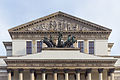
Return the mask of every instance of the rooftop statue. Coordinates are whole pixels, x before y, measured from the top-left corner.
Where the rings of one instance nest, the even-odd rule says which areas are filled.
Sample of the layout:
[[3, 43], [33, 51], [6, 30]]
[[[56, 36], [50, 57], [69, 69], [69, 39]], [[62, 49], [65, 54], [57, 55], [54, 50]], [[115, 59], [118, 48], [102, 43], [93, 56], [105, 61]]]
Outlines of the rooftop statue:
[[49, 47], [53, 47], [51, 42], [49, 41], [47, 37], [44, 37], [43, 43], [44, 43]]
[[57, 47], [63, 47], [63, 44], [61, 40], [62, 38], [62, 33], [59, 32], [58, 37], [58, 42]]
[[63, 47], [65, 47], [70, 43], [71, 37], [70, 39], [71, 35], [68, 35], [68, 37], [67, 41], [64, 42]]
[[49, 40], [54, 48], [55, 46], [56, 48], [56, 45], [54, 41], [53, 40], [52, 36], [50, 34], [50, 40]]
[[63, 36], [61, 32], [59, 32], [58, 35], [58, 40], [57, 44], [54, 42], [52, 36], [50, 34], [50, 39], [49, 39], [46, 37], [44, 37], [43, 43], [44, 43], [48, 46], [46, 47], [50, 47], [51, 48], [52, 47], [63, 48], [67, 47], [65, 48], [69, 48], [76, 42], [78, 41], [76, 39], [75, 41], [75, 36], [70, 37], [72, 36], [70, 35], [68, 35], [68, 37], [66, 41], [64, 43], [62, 40], [62, 36]]

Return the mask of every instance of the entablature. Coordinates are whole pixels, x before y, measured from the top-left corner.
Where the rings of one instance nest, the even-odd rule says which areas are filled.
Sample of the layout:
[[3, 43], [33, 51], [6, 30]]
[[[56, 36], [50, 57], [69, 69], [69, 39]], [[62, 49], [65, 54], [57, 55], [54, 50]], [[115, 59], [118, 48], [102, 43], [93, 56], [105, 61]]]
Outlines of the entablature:
[[96, 67], [94, 68], [99, 67], [114, 67], [115, 61], [116, 63], [116, 59], [110, 60], [86, 60], [88, 59], [80, 60], [60, 60], [54, 59], [56, 60], [52, 59], [54, 60], [49, 59], [51, 60], [34, 60], [36, 59], [32, 60], [29, 59], [27, 60], [22, 59], [24, 60], [19, 60], [15, 59], [17, 60], [13, 59], [15, 60], [9, 59], [5, 59], [6, 62], [8, 66], [6, 67], [59, 67], [63, 68], [68, 67], [75, 67], [73, 68], [78, 67], [92, 67], [92, 68]]
[[[66, 32], [62, 31], [63, 35], [63, 38], [66, 39], [67, 39], [68, 35], [71, 34], [75, 36], [76, 38], [76, 39], [80, 40], [81, 39], [108, 39], [109, 36], [111, 32], [101, 31], [68, 31]], [[21, 32], [10, 32], [12, 39], [34, 39], [32, 40], [37, 39], [43, 39], [45, 37], [50, 37], [51, 34], [53, 38], [56, 39], [57, 39], [59, 31], [53, 31], [55, 32], [49, 31], [39, 31], [35, 32], [37, 31], [33, 32], [34, 31], [30, 32], [29, 31], [27, 32], [23, 32], [19, 31]]]

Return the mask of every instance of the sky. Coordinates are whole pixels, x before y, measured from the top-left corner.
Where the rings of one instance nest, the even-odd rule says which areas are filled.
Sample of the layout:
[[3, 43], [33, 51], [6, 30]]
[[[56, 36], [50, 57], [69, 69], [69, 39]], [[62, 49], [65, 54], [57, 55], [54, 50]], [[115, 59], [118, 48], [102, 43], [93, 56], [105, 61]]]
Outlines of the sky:
[[106, 27], [112, 29], [112, 32], [109, 38], [108, 42], [113, 42], [114, 44], [113, 49], [112, 47], [111, 55], [120, 55], [120, 35], [119, 37], [120, 31], [120, 0], [0, 0], [0, 55], [4, 56], [5, 54], [6, 56], [6, 52], [2, 42], [5, 41], [11, 41], [10, 34], [9, 36], [8, 29], [9, 29], [19, 25], [36, 19], [50, 14], [56, 12], [61, 11], [72, 15], [78, 17], [95, 23]]

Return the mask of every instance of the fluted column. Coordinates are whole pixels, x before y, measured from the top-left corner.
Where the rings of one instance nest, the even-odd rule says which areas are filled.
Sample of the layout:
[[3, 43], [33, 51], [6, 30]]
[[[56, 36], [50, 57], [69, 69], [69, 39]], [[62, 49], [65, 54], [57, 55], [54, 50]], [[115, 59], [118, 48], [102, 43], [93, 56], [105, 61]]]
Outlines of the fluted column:
[[69, 69], [64, 69], [65, 75], [65, 80], [69, 80], [69, 74], [68, 76]]
[[80, 80], [80, 71], [82, 70], [79, 69], [74, 70], [76, 71], [76, 80]]
[[35, 71], [36, 70], [32, 69], [30, 71], [30, 80], [35, 80], [35, 73], [34, 75]]
[[98, 69], [99, 75], [99, 80], [103, 80], [103, 69]]
[[110, 69], [109, 72], [110, 72], [111, 80], [114, 80], [114, 70], [116, 69]]
[[57, 80], [57, 74], [58, 70], [57, 69], [53, 69], [54, 79], [55, 80]]
[[8, 80], [11, 80], [11, 74], [12, 70], [8, 69], [10, 70], [7, 70], [8, 74]]
[[23, 80], [23, 69], [19, 69], [19, 80]]
[[42, 69], [41, 72], [42, 70], [42, 80], [46, 80], [46, 76], [45, 78], [46, 74], [46, 69]]
[[91, 80], [91, 73], [92, 69], [88, 69], [86, 70], [87, 72], [87, 80]]

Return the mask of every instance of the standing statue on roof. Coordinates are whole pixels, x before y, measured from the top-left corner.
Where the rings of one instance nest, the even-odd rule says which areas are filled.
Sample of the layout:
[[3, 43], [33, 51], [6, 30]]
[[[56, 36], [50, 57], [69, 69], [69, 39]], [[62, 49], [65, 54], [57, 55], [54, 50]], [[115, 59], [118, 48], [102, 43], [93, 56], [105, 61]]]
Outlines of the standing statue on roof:
[[62, 40], [62, 36], [63, 36], [61, 32], [59, 32], [58, 35], [58, 42], [57, 46], [58, 48], [63, 47], [63, 44], [61, 40]]

